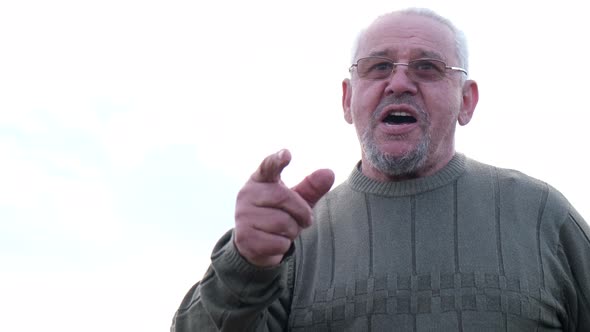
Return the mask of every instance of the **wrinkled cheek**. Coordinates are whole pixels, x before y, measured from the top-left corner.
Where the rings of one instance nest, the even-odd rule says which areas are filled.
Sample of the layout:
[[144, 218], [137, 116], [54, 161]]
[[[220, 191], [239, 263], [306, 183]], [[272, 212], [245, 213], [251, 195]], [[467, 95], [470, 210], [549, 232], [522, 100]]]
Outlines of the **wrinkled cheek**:
[[430, 132], [433, 143], [437, 145], [447, 145], [451, 144], [454, 140], [455, 130], [456, 124], [456, 120], [454, 120], [450, 117], [443, 120], [439, 119], [439, 120], [435, 125], [434, 123], [431, 125]]
[[378, 86], [370, 85], [372, 86], [366, 86], [365, 85], [354, 87], [351, 98], [351, 114], [353, 122], [357, 129], [357, 133], [359, 136], [363, 135], [367, 128], [371, 128], [373, 121], [373, 116], [377, 106], [381, 99], [381, 94]]
[[380, 101], [382, 96], [382, 92], [378, 86], [370, 86], [366, 87], [362, 86], [352, 90], [352, 102], [356, 104], [363, 109], [368, 110], [366, 109], [374, 110], [376, 106]]
[[370, 124], [370, 113], [365, 111], [366, 110], [358, 105], [353, 105], [357, 107], [352, 107], [351, 110], [351, 117], [354, 125], [357, 129], [358, 133], [359, 132], [369, 124]]

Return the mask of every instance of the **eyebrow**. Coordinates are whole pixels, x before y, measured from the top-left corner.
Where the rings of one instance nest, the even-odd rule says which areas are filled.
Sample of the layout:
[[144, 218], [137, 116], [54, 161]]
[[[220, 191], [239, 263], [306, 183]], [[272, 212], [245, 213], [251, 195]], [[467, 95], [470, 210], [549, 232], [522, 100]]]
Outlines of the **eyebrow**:
[[442, 56], [438, 53], [433, 51], [420, 50], [419, 53], [419, 57], [422, 58], [429, 58], [439, 60], [444, 60]]
[[[434, 51], [431, 51], [420, 49], [416, 50], [412, 50], [411, 53], [414, 54], [418, 54], [418, 58], [427, 58], [439, 60], [444, 60], [442, 56], [438, 53]], [[389, 50], [381, 50], [379, 51], [374, 51], [370, 53], [369, 52], [369, 56], [378, 56], [387, 57], [392, 53], [397, 53]]]
[[384, 57], [389, 55], [389, 51], [388, 50], [384, 50], [382, 51], [376, 51], [369, 53], [369, 56], [382, 56]]

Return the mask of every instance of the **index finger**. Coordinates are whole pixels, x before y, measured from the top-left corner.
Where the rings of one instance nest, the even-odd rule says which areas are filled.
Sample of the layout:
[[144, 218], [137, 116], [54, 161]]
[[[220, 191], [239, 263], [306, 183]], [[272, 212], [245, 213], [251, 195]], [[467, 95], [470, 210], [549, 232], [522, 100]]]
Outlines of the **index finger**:
[[267, 183], [278, 182], [280, 181], [280, 176], [282, 171], [289, 163], [291, 159], [290, 151], [283, 149], [275, 153], [268, 156], [264, 159], [256, 171], [251, 175], [251, 180], [257, 182], [263, 182]]

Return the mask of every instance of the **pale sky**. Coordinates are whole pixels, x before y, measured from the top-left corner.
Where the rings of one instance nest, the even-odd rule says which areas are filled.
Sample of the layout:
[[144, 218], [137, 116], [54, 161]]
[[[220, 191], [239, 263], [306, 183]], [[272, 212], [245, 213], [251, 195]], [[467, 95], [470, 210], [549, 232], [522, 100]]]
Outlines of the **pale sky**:
[[590, 187], [587, 158], [589, 108], [587, 95], [590, 66], [585, 66], [590, 25], [580, 1], [541, 2], [413, 1], [217, 1], [143, 1], [127, 0], [77, 1], [3, 0], [0, 4], [0, 302], [0, 331], [167, 331], [175, 311], [187, 290], [205, 273], [213, 244], [233, 224], [234, 196], [265, 155], [289, 147], [294, 159], [284, 174], [285, 183], [293, 185], [315, 168], [332, 168], [342, 183], [360, 156], [354, 129], [343, 121], [340, 99], [341, 83], [350, 64], [350, 50], [356, 33], [378, 14], [410, 6], [427, 6], [452, 19], [467, 35], [471, 53], [470, 76], [480, 84], [480, 101], [471, 124], [458, 130], [457, 149], [475, 159], [502, 167], [515, 168], [557, 187], [588, 221], [590, 210], [583, 189]]

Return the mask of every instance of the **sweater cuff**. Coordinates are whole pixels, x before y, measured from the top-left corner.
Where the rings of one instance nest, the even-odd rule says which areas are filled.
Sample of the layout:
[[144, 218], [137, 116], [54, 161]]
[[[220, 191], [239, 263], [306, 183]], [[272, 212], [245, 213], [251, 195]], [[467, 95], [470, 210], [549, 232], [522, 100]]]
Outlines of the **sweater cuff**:
[[235, 296], [243, 302], [261, 301], [262, 302], [267, 301], [269, 296], [275, 296], [287, 287], [287, 265], [291, 257], [292, 249], [278, 266], [263, 268], [252, 265], [245, 258], [241, 256], [234, 244], [234, 234], [232, 229], [226, 233], [219, 241], [215, 247], [211, 257], [212, 261], [212, 266], [217, 276], [230, 291]]

